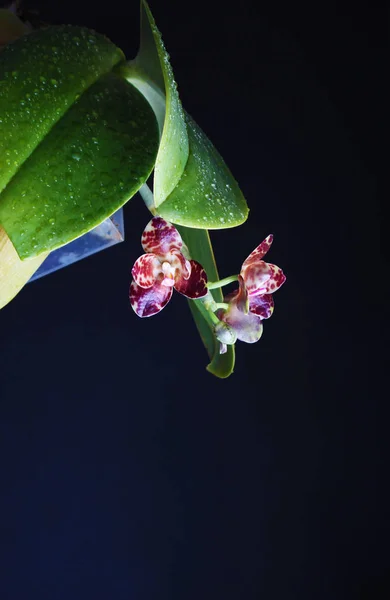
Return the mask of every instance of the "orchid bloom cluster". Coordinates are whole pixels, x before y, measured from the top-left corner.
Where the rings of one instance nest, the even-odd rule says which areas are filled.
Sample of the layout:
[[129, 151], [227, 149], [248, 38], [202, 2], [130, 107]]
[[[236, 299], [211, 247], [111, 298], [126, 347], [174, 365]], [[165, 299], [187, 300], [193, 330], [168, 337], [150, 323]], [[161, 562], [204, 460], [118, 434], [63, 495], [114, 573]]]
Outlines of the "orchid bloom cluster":
[[[217, 338], [220, 342], [220, 353], [226, 352], [226, 344], [234, 344], [237, 339], [249, 343], [254, 343], [260, 339], [263, 329], [263, 321], [272, 315], [274, 308], [273, 293], [279, 289], [287, 278], [279, 267], [262, 260], [272, 244], [273, 236], [269, 235], [247, 258], [242, 265], [240, 274], [217, 282], [208, 283], [206, 272], [198, 262], [190, 259], [186, 248], [179, 233], [173, 225], [160, 217], [156, 216], [149, 222], [142, 235], [141, 242], [145, 253], [137, 259], [132, 269], [133, 280], [130, 287], [130, 304], [139, 317], [149, 317], [161, 311], [172, 297], [173, 289], [190, 299], [202, 301], [208, 312]], [[224, 303], [216, 304], [209, 290], [226, 285], [238, 280], [239, 288], [224, 297]]]

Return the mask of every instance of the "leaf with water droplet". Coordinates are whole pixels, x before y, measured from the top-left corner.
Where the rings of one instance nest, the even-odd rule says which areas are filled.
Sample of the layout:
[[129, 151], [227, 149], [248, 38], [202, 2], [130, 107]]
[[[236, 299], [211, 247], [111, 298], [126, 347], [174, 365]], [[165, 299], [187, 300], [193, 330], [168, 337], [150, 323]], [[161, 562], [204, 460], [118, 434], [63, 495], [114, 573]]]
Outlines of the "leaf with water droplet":
[[[105, 37], [80, 27], [68, 26], [58, 26], [34, 31], [3, 48], [0, 53], [0, 80], [2, 84], [0, 96], [0, 114], [2, 118], [0, 125], [0, 158], [7, 149], [13, 154], [15, 150], [19, 150], [17, 162], [4, 168], [0, 164], [0, 192], [7, 184], [49, 131], [81, 94], [102, 75], [111, 71], [113, 67], [124, 59], [123, 52]], [[99, 53], [92, 52], [90, 44], [86, 43], [77, 47], [72, 43], [72, 35], [82, 38], [82, 32], [95, 39]], [[61, 68], [53, 60], [52, 46], [57, 47], [62, 59]], [[26, 94], [31, 94], [28, 104], [29, 113], [27, 119], [25, 106]], [[71, 80], [69, 74], [75, 76]]]
[[[22, 260], [59, 247], [82, 235], [103, 221], [132, 197], [148, 178], [153, 168], [158, 148], [158, 127], [153, 111], [143, 96], [124, 79], [112, 71], [112, 67], [123, 58], [122, 52], [102, 36], [89, 31], [87, 35], [96, 38], [96, 47], [90, 44], [83, 28], [60, 26], [37, 31], [14, 43], [12, 52], [7, 48], [0, 53], [0, 81], [3, 74], [6, 85], [0, 97], [0, 112], [2, 119], [0, 130], [0, 221]], [[51, 53], [53, 41], [59, 47], [64, 58], [61, 70], [64, 75], [60, 77], [55, 63], [42, 59], [46, 47]], [[27, 119], [23, 105], [26, 94], [42, 85], [45, 92], [32, 97], [29, 103], [31, 118]], [[75, 50], [71, 32], [78, 32], [79, 46]], [[71, 80], [65, 76], [70, 69], [79, 76]], [[11, 75], [17, 65], [19, 74], [16, 84]], [[25, 56], [20, 50], [28, 46], [29, 51]]]
[[218, 229], [232, 227], [242, 224], [248, 217], [248, 208], [244, 197], [237, 183], [220, 155], [207, 137], [197, 124], [186, 114], [187, 127], [190, 143], [190, 154], [183, 176], [175, 188], [165, 201], [158, 209], [159, 214], [173, 223], [195, 228], [206, 229]]
[[[140, 89], [151, 104], [160, 123], [161, 139], [156, 162], [153, 188], [155, 205], [159, 214], [174, 223], [194, 228], [220, 229], [234, 227], [243, 223], [248, 215], [248, 208], [244, 197], [237, 183], [221, 157], [205, 134], [187, 114], [183, 111], [179, 97], [169, 58], [150, 10], [145, 0], [141, 1], [141, 40], [140, 49], [136, 59], [121, 69], [125, 77]], [[162, 92], [164, 93], [165, 111], [161, 110]]]
[[169, 58], [160, 34], [148, 5], [145, 1], [141, 1], [141, 31], [139, 51], [135, 60], [129, 63], [129, 68], [123, 67], [123, 75], [145, 95], [155, 111], [159, 123], [161, 138], [154, 173], [154, 199], [156, 206], [160, 205], [173, 190], [182, 176], [189, 153], [189, 147], [185, 119]]

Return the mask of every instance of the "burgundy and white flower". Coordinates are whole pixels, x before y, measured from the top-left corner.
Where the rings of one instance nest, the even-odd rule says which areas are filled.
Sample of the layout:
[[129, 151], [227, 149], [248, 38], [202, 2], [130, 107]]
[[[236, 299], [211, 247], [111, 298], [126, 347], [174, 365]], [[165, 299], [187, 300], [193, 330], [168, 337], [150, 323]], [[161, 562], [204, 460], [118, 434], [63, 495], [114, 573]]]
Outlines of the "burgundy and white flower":
[[186, 259], [182, 252], [183, 242], [179, 233], [173, 225], [160, 217], [154, 217], [147, 225], [142, 235], [141, 243], [145, 253], [137, 259], [132, 269], [133, 280], [130, 286], [130, 304], [139, 317], [148, 317], [158, 313], [163, 309], [172, 297], [173, 288], [184, 296], [193, 299], [201, 298], [207, 294], [207, 275], [202, 266], [196, 261]]
[[239, 277], [239, 288], [224, 298], [229, 307], [225, 310], [221, 308], [216, 315], [224, 322], [231, 326], [236, 333], [239, 340], [249, 343], [254, 343], [260, 339], [263, 329], [262, 321], [271, 317], [274, 309], [273, 293], [279, 289], [286, 279], [281, 269], [277, 266], [266, 262], [262, 260], [272, 244], [273, 236], [269, 235], [247, 258], [242, 265]]

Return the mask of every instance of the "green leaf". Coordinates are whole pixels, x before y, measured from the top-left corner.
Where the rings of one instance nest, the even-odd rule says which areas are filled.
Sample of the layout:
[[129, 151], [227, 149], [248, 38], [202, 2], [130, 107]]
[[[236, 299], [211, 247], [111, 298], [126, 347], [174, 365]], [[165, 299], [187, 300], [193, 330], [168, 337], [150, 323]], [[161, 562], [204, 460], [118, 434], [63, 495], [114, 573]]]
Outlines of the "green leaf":
[[[184, 115], [168, 54], [147, 3], [141, 0], [141, 33], [139, 53], [133, 63], [135, 70], [139, 72], [141, 80], [150, 82], [154, 89], [154, 103], [157, 103], [157, 111], [162, 129], [161, 139], [155, 166], [154, 181], [154, 196], [156, 208], [160, 205], [173, 190], [182, 176], [189, 154], [189, 146]], [[163, 115], [161, 115], [161, 104], [166, 98]]]
[[247, 219], [248, 213], [246, 202], [235, 180], [218, 152], [200, 128], [189, 115], [186, 115], [190, 144], [190, 155], [183, 174], [178, 184], [170, 195], [158, 209], [158, 213], [164, 218], [176, 224], [197, 228], [218, 229], [233, 227], [241, 224]]
[[[137, 58], [122, 68], [123, 75], [143, 93], [153, 108], [160, 125], [161, 140], [155, 168], [154, 187], [154, 196], [157, 213], [174, 223], [192, 228], [209, 229], [222, 229], [242, 224], [248, 216], [248, 208], [237, 183], [217, 151], [203, 132], [196, 124], [182, 109], [168, 55], [147, 3], [141, 0], [141, 43]], [[164, 111], [164, 93], [166, 102]]]
[[[138, 191], [152, 171], [158, 148], [158, 128], [153, 110], [140, 92], [117, 74], [109, 70], [124, 55], [104, 38], [79, 28], [58, 27], [25, 36], [5, 49], [0, 58], [4, 94], [0, 94], [0, 183], [3, 189], [0, 195], [0, 221], [22, 260], [58, 248], [93, 228], [113, 213]], [[102, 60], [107, 45], [106, 60]]]
[[0, 53], [0, 192], [55, 124], [66, 112], [83, 92], [101, 76], [111, 71], [114, 66], [125, 58], [121, 50], [103, 36], [84, 28], [69, 26], [59, 26], [35, 31], [6, 46]]
[[[233, 345], [228, 345], [226, 354], [220, 354], [219, 350], [220, 344], [214, 334], [214, 329], [209, 317], [208, 313], [203, 304], [200, 300], [189, 300], [189, 305], [202, 340], [206, 348], [210, 358], [211, 363], [207, 366], [207, 370], [219, 378], [226, 378], [233, 372], [235, 359], [235, 351]], [[201, 263], [205, 269], [210, 281], [217, 281], [219, 278], [208, 231], [178, 226], [178, 229], [183, 239], [189, 250], [191, 257]], [[211, 291], [216, 302], [223, 302], [222, 290], [218, 288]]]

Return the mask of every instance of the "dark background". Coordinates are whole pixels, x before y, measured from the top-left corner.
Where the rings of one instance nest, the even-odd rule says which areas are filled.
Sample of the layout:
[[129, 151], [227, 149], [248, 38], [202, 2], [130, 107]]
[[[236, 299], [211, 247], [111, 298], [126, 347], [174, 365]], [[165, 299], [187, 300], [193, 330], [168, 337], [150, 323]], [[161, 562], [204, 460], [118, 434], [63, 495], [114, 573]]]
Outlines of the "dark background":
[[[283, 267], [288, 281], [275, 296], [276, 309], [258, 345], [237, 344], [236, 371], [229, 380], [216, 380], [204, 370], [208, 359], [196, 332], [186, 303], [178, 294], [159, 316], [141, 321], [131, 310], [127, 297], [131, 265], [141, 252], [140, 236], [149, 216], [138, 195], [126, 207], [126, 242], [27, 286], [0, 314], [0, 600], [89, 598], [149, 600], [373, 599], [389, 597], [388, 507], [385, 496], [387, 439], [386, 386], [381, 392], [380, 379], [388, 339], [382, 317], [386, 264], [380, 256], [378, 184], [385, 125], [382, 108], [387, 69], [383, 65], [385, 16], [379, 10], [321, 3], [307, 6], [249, 2], [155, 0], [150, 4], [169, 51], [184, 106], [209, 135], [236, 176], [251, 208], [249, 222], [235, 230], [212, 233], [221, 276], [238, 271], [243, 259], [271, 231], [276, 238], [267, 259]], [[106, 34], [132, 58], [138, 46], [138, 1], [120, 0], [101, 8], [85, 2], [66, 1], [26, 3], [39, 9], [43, 21], [86, 25]]]

